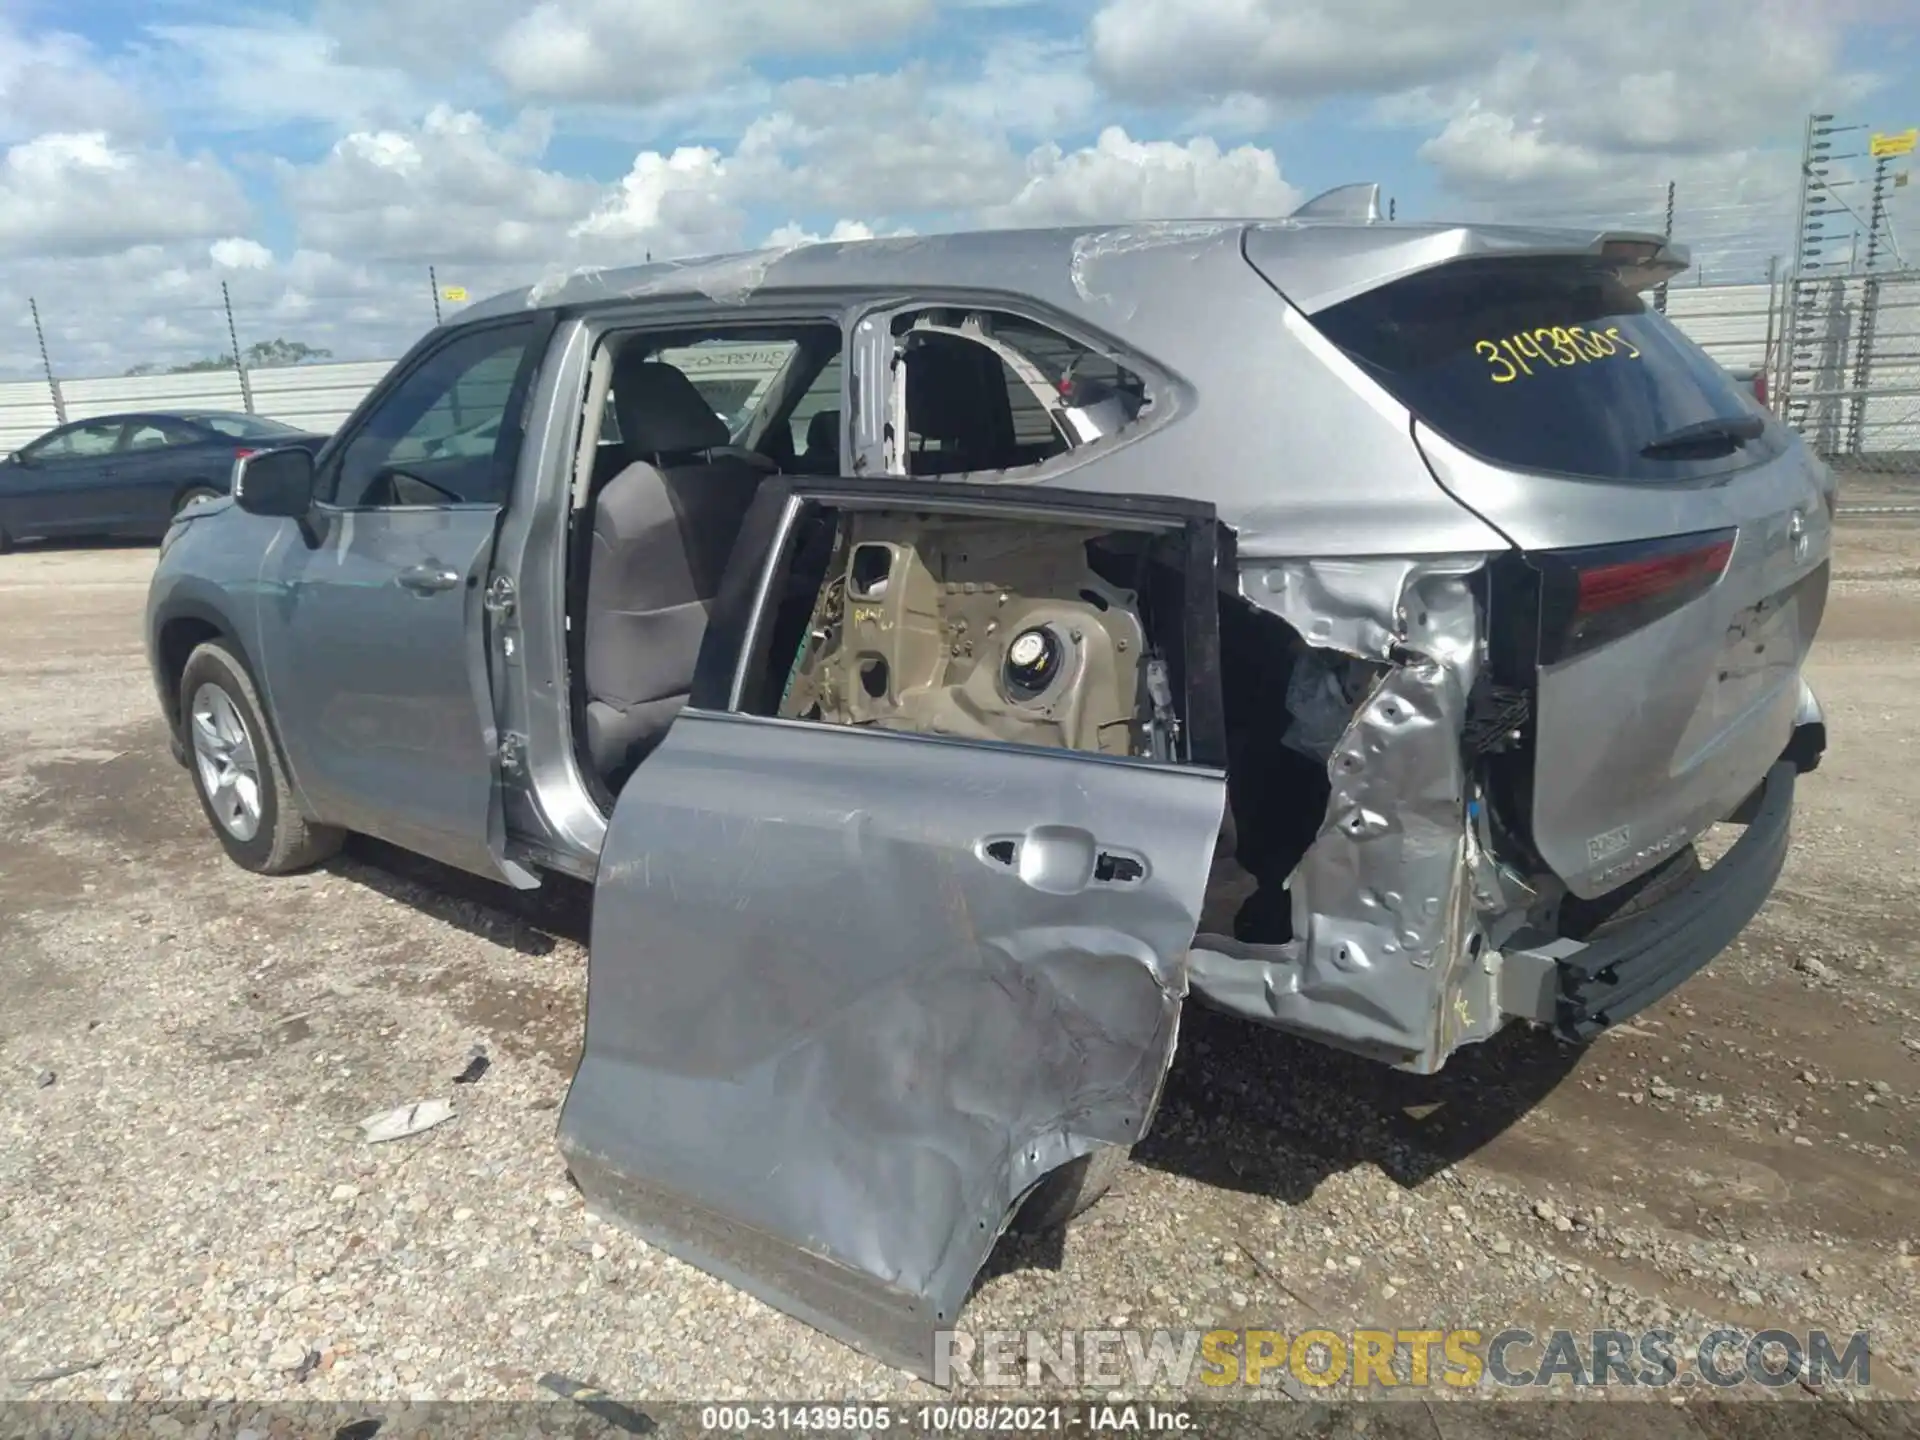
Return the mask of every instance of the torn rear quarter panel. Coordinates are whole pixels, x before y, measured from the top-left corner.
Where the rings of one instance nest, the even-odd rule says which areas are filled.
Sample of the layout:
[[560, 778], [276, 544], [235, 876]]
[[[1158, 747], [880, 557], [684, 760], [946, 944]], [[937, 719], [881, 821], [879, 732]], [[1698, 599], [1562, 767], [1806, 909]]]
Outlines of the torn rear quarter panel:
[[[1247, 560], [1239, 573], [1242, 597], [1286, 620], [1310, 645], [1385, 664], [1385, 670], [1360, 702], [1326, 762], [1332, 793], [1320, 830], [1288, 880], [1294, 938], [1283, 945], [1259, 945], [1208, 934], [1196, 940], [1191, 981], [1195, 994], [1221, 1009], [1422, 1073], [1435, 1071], [1457, 1045], [1485, 1038], [1499, 1027], [1494, 954], [1482, 929], [1504, 902], [1470, 820], [1474, 796], [1462, 741], [1463, 724], [1481, 660], [1481, 618], [1474, 583], [1489, 557], [1479, 554], [1416, 559]], [[1289, 717], [1273, 716], [1272, 739], [1277, 745]]]

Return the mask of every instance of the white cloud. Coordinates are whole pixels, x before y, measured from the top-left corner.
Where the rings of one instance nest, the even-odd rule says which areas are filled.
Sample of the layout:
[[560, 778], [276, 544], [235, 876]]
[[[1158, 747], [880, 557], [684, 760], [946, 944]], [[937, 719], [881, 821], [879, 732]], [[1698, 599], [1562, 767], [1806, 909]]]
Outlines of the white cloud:
[[548, 121], [538, 114], [525, 115], [514, 127], [493, 129], [475, 114], [435, 107], [417, 127], [353, 132], [343, 137], [323, 160], [309, 166], [279, 163], [282, 192], [307, 245], [343, 255], [399, 261], [541, 262], [550, 258], [571, 226], [589, 210], [600, 188], [592, 182], [543, 169], [535, 163], [547, 144]]
[[1053, 145], [1035, 151], [1027, 161], [1029, 179], [1011, 201], [990, 211], [992, 221], [1009, 224], [1100, 223], [1150, 217], [1191, 218], [1288, 214], [1299, 202], [1301, 193], [1283, 179], [1273, 152], [1246, 144], [1224, 152], [1211, 138], [1200, 137], [1183, 144], [1166, 141], [1137, 142], [1120, 126], [1103, 129], [1095, 145], [1068, 153]]
[[501, 35], [490, 56], [497, 71], [516, 94], [545, 99], [595, 99], [635, 103], [696, 88], [739, 69], [747, 60], [770, 55], [829, 52], [885, 42], [932, 11], [930, 0], [658, 0], [643, 6], [625, 0], [543, 0]]
[[416, 114], [428, 103], [418, 83], [382, 56], [358, 64], [343, 59], [334, 40], [323, 31], [290, 21], [265, 19], [221, 24], [157, 24], [146, 29], [141, 70], [147, 87], [177, 117], [187, 117], [201, 127], [247, 129], [286, 123], [317, 122], [344, 128]]
[[0, 162], [0, 254], [16, 256], [50, 252], [98, 254], [141, 242], [161, 242], [229, 233], [247, 220], [247, 206], [235, 180], [211, 158], [183, 156], [171, 148], [138, 149], [117, 145], [102, 131], [49, 132], [8, 148]]
[[658, 249], [662, 257], [730, 247], [736, 241], [742, 219], [729, 198], [733, 187], [729, 163], [711, 148], [682, 146], [666, 156], [650, 151], [638, 154], [629, 172], [592, 212], [569, 230], [570, 238], [615, 249], [622, 244]]
[[[843, 218], [835, 223], [826, 235], [810, 232], [796, 222], [789, 222], [776, 228], [769, 233], [763, 243], [765, 248], [784, 248], [812, 244], [854, 241], [876, 238], [876, 232], [865, 222]], [[909, 234], [913, 232], [901, 230], [892, 234]]]
[[1346, 0], [1109, 0], [1093, 19], [1090, 32], [1096, 73], [1121, 96], [1148, 101], [1253, 94], [1281, 100], [1408, 87], [1471, 68], [1514, 26], [1534, 18], [1542, 8], [1532, 0]]
[[266, 270], [273, 264], [273, 255], [270, 249], [260, 243], [244, 237], [228, 237], [213, 242], [207, 253], [216, 266], [231, 270]]
[[[298, 251], [256, 267], [231, 268], [215, 258], [207, 244], [181, 243], [139, 245], [109, 255], [40, 257], [9, 263], [0, 276], [0, 305], [24, 314], [28, 294], [37, 298], [55, 371], [64, 378], [119, 374], [137, 364], [167, 364], [230, 351], [220, 285], [227, 281], [241, 347], [279, 337], [329, 349], [341, 360], [393, 357], [434, 322], [425, 276], [409, 270], [355, 264], [311, 251]], [[0, 331], [0, 370], [21, 376], [38, 372], [38, 355], [30, 325]]]
[[774, 56], [815, 56], [886, 46], [935, 13], [935, 0], [617, 0], [390, 0], [321, 0], [315, 22], [337, 41], [341, 60], [360, 65], [397, 64], [446, 84], [463, 75], [490, 72], [512, 97], [570, 105], [605, 103], [632, 106], [696, 92], [743, 77], [755, 61]]
[[29, 35], [0, 17], [0, 140], [18, 140], [49, 131], [98, 131], [117, 136], [145, 128], [148, 119], [144, 106], [128, 86], [105, 70], [85, 40], [59, 31]]

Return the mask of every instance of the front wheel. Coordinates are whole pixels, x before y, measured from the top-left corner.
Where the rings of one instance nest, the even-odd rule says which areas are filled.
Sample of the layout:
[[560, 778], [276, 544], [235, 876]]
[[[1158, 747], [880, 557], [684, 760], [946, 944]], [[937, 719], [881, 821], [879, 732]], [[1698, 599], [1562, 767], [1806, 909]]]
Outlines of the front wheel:
[[1018, 1209], [1011, 1228], [1023, 1234], [1040, 1234], [1062, 1229], [1105, 1195], [1117, 1178], [1132, 1148], [1109, 1144], [1054, 1169], [1030, 1191]]
[[213, 640], [196, 647], [183, 670], [179, 693], [182, 734], [195, 787], [204, 812], [230, 858], [244, 869], [265, 874], [281, 874], [311, 866], [337, 852], [345, 836], [339, 830], [309, 823], [298, 811], [272, 743], [256, 693], [244, 666], [227, 644]]
[[176, 518], [195, 505], [205, 500], [218, 498], [220, 492], [208, 486], [190, 486], [177, 498], [172, 514]]

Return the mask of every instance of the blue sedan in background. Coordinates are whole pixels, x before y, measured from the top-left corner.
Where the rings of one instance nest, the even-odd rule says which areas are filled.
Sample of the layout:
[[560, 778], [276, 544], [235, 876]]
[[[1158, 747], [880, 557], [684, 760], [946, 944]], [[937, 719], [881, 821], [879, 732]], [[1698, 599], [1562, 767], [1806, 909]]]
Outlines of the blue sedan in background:
[[249, 414], [197, 410], [186, 412], [149, 412], [96, 417], [62, 426], [10, 454], [0, 466], [0, 553], [22, 540], [79, 537], [159, 539], [180, 510], [202, 499], [228, 493], [234, 461], [258, 449], [323, 441], [326, 437]]

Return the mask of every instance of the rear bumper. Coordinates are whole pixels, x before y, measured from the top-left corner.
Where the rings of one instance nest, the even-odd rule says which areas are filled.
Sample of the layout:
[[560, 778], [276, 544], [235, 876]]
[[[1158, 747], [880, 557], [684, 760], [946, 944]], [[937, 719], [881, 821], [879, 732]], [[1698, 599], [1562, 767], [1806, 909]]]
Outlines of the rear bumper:
[[[1810, 767], [1790, 753], [1771, 769], [1753, 801], [1744, 833], [1718, 862], [1672, 898], [1614, 932], [1588, 943], [1563, 939], [1503, 953], [1499, 987], [1500, 1007], [1505, 1013], [1551, 1025], [1563, 1038], [1582, 1042], [1659, 1001], [1711, 961], [1735, 939], [1768, 899], [1788, 852], [1796, 775]], [[1818, 752], [1809, 739], [1808, 748], [1817, 764]]]

